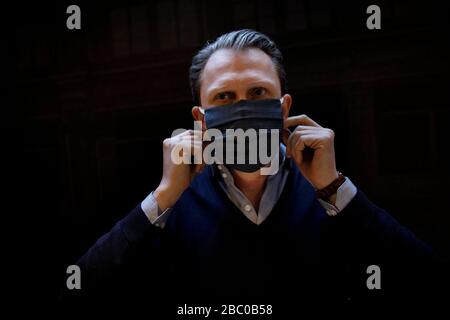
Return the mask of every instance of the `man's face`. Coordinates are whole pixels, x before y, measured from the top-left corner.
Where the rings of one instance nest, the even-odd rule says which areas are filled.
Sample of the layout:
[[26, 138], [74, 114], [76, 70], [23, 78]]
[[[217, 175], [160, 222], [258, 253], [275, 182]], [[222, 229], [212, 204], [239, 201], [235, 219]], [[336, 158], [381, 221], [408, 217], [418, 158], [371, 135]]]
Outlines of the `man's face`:
[[281, 87], [278, 75], [273, 62], [269, 56], [261, 50], [256, 48], [249, 48], [244, 50], [224, 49], [220, 49], [211, 56], [206, 64], [201, 76], [200, 97], [201, 105], [205, 108], [212, 106], [231, 104], [242, 99], [252, 100], [259, 99], [281, 98]]
[[[281, 99], [281, 86], [278, 74], [274, 64], [270, 57], [260, 49], [254, 48], [249, 48], [244, 50], [224, 49], [220, 49], [213, 54], [208, 60], [201, 75], [200, 84], [200, 102], [203, 109], [212, 108], [216, 106], [227, 105], [231, 105], [241, 100], [256, 100]], [[285, 120], [288, 116], [291, 103], [291, 98], [288, 94], [284, 94], [280, 110]], [[202, 122], [202, 129], [205, 130], [206, 126], [204, 114], [200, 107], [196, 106], [191, 109], [194, 119]], [[253, 168], [234, 168], [253, 174]]]

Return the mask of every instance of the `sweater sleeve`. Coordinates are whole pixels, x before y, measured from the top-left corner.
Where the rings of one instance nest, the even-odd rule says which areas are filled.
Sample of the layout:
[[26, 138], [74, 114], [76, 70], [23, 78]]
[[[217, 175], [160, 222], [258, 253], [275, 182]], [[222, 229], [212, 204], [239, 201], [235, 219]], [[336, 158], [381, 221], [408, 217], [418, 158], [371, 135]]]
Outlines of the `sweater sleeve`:
[[83, 288], [92, 291], [104, 286], [111, 280], [115, 281], [118, 276], [123, 273], [129, 264], [134, 262], [134, 260], [145, 246], [146, 255], [158, 260], [163, 230], [157, 227], [151, 223], [139, 205], [120, 221], [107, 233], [97, 240], [95, 244], [79, 259], [78, 264], [81, 269]]
[[356, 266], [357, 281], [353, 282], [356, 289], [359, 285], [359, 294], [369, 294], [364, 281], [360, 280], [369, 277], [365, 269], [374, 264], [381, 269], [383, 294], [394, 299], [399, 295], [413, 299], [434, 299], [439, 291], [444, 288], [443, 284], [447, 278], [445, 268], [446, 264], [442, 255], [433, 248], [415, 236], [413, 232], [401, 224], [387, 212], [373, 204], [359, 189], [351, 202], [336, 216], [330, 218], [333, 227], [332, 238], [336, 244], [336, 259]]
[[[364, 194], [361, 190], [358, 190], [355, 196], [349, 203], [335, 218], [342, 227], [344, 227], [350, 236], [359, 236], [372, 243], [374, 247], [396, 255], [400, 253], [404, 256], [419, 258], [432, 257], [433, 251], [429, 246], [419, 239], [407, 228], [402, 225], [394, 218], [389, 213], [373, 204]], [[359, 239], [352, 239], [356, 241]]]

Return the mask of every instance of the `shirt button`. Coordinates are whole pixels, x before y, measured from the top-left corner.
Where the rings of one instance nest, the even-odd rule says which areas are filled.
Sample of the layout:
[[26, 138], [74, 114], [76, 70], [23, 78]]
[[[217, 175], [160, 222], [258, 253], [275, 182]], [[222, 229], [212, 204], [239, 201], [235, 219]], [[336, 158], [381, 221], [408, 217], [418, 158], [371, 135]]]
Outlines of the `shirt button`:
[[251, 205], [250, 204], [246, 204], [244, 207], [244, 209], [246, 212], [250, 212], [251, 210]]
[[227, 174], [226, 173], [222, 173], [222, 176], [225, 180], [227, 178]]
[[334, 216], [338, 213], [334, 210], [327, 210], [327, 214], [331, 216]]
[[156, 228], [157, 227], [160, 227], [160, 224], [159, 223], [155, 223]]

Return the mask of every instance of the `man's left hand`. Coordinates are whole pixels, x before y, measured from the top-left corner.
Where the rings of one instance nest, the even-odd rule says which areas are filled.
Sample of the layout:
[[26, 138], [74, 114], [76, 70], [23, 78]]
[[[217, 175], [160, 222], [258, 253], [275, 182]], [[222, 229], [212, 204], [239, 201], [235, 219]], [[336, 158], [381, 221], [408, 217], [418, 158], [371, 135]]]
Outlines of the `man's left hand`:
[[[336, 166], [334, 147], [334, 132], [330, 129], [321, 127], [320, 125], [305, 115], [299, 115], [290, 117], [284, 120], [284, 126], [285, 130], [283, 134], [283, 141], [286, 146], [286, 154], [288, 158], [292, 157], [304, 177], [317, 189], [321, 189], [325, 187], [338, 177]], [[287, 128], [295, 126], [295, 130], [291, 133]]]

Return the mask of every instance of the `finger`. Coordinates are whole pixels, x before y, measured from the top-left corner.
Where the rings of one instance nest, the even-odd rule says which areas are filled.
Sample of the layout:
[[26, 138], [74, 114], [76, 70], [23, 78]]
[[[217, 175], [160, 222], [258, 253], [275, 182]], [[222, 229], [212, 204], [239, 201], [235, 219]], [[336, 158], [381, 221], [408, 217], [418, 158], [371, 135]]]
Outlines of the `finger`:
[[287, 149], [289, 153], [289, 157], [291, 157], [293, 156], [295, 151], [294, 147], [296, 142], [298, 139], [300, 135], [300, 133], [296, 131], [294, 131], [289, 137], [287, 143]]
[[317, 133], [305, 134], [304, 137], [305, 143], [309, 146], [314, 149], [324, 148], [325, 146], [329, 145], [330, 141], [328, 136], [326, 133], [322, 132], [321, 133]]
[[307, 129], [305, 130], [297, 130], [295, 131], [297, 135], [304, 136], [313, 136], [321, 139], [325, 139], [326, 136], [325, 135], [322, 131], [318, 130], [311, 130]]
[[288, 118], [284, 120], [284, 127], [286, 128], [295, 126], [302, 125], [317, 127], [321, 127], [320, 125], [304, 114], [296, 116], [293, 116]]
[[305, 144], [303, 140], [301, 135], [297, 135], [297, 139], [293, 139], [292, 142], [293, 146], [292, 147], [292, 156], [297, 165], [300, 166], [303, 161], [303, 153], [302, 153], [305, 148]]
[[287, 142], [291, 133], [290, 129], [284, 128], [281, 133], [282, 133], [282, 140], [285, 145], [287, 145]]
[[184, 135], [180, 135], [178, 138], [179, 141], [186, 141], [184, 140], [193, 141], [200, 141], [204, 140], [202, 138], [203, 134], [202, 131], [194, 130], [196, 131], [192, 131], [191, 134]]
[[202, 154], [203, 150], [203, 147], [201, 143], [194, 143], [192, 146], [191, 152], [192, 150], [193, 155], [197, 155]]
[[315, 132], [319, 131], [319, 132], [324, 130], [324, 128], [322, 127], [318, 127], [303, 125], [299, 125], [297, 126], [296, 126], [294, 131], [302, 131], [300, 132], [309, 131], [313, 131]]
[[201, 141], [201, 137], [193, 135], [188, 135], [190, 136], [180, 136], [179, 139], [181, 141]]
[[203, 131], [201, 130], [196, 130], [188, 129], [190, 130], [185, 130], [185, 131], [175, 136], [174, 137], [174, 138], [183, 139], [197, 139], [201, 140], [203, 135]]
[[197, 142], [185, 141], [184, 142], [177, 144], [174, 150], [175, 154], [182, 158], [182, 163], [185, 164], [200, 164], [203, 162], [202, 153], [203, 155], [203, 150], [201, 142]]
[[181, 154], [182, 155], [183, 155], [185, 150], [188, 151], [190, 151], [191, 155], [197, 154], [194, 152], [201, 152], [202, 150], [202, 142], [200, 141], [193, 141], [185, 140], [176, 145], [179, 150], [180, 150]]
[[190, 129], [189, 130], [185, 130], [185, 131], [177, 135], [176, 137], [192, 136], [191, 135], [193, 134], [194, 130]]
[[295, 136], [295, 131], [291, 133], [287, 139], [286, 144], [286, 155], [288, 158], [292, 157], [292, 149], [291, 142], [292, 140]]

